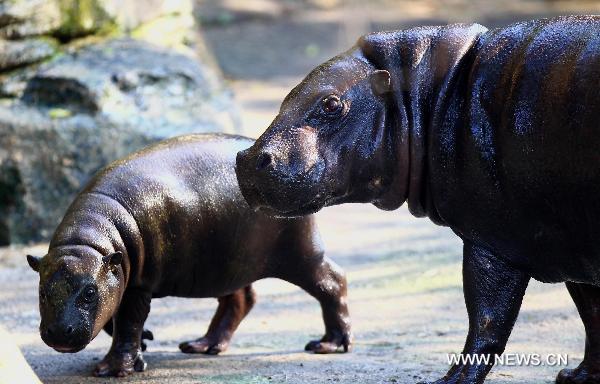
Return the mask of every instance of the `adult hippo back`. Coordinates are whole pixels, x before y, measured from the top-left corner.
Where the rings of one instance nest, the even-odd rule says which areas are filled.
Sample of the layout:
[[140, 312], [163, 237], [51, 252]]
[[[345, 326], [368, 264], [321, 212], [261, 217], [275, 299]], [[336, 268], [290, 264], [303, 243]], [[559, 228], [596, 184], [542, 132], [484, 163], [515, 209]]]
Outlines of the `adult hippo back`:
[[[315, 212], [325, 206], [349, 202], [370, 202], [383, 209], [395, 209], [406, 201], [413, 216], [427, 216], [438, 224], [449, 226], [464, 242], [464, 290], [469, 319], [469, 331], [463, 354], [502, 354], [515, 321], [530, 277], [546, 282], [565, 282], [580, 312], [587, 334], [585, 357], [578, 369], [560, 371], [558, 383], [600, 383], [600, 160], [600, 16], [576, 16], [525, 22], [490, 31], [477, 24], [417, 28], [401, 31], [375, 33], [362, 37], [353, 48], [316, 68], [286, 97], [274, 122], [251, 148], [238, 154], [237, 173], [243, 195], [251, 205], [280, 216], [295, 216]], [[453, 366], [440, 383], [482, 383], [492, 364], [464, 364]]]
[[47, 255], [42, 258], [28, 256], [29, 265], [40, 274], [40, 332], [43, 340], [59, 352], [76, 352], [84, 348], [103, 328], [113, 335], [112, 348], [95, 369], [96, 376], [124, 376], [144, 369], [142, 338], [152, 338], [151, 333], [142, 330], [153, 298], [168, 296], [191, 297], [219, 297], [219, 306], [205, 336], [179, 345], [182, 352], [216, 354], [226, 348], [236, 328], [253, 306], [255, 298], [251, 285], [254, 281], [268, 277], [281, 278], [303, 288], [321, 302], [326, 334], [321, 340], [309, 342], [305, 349], [320, 353], [334, 352], [341, 346], [347, 352], [351, 343], [350, 323], [346, 300], [346, 281], [342, 271], [324, 255], [313, 218], [277, 219], [252, 210], [245, 202], [239, 190], [234, 171], [236, 152], [253, 144], [252, 140], [237, 136], [213, 134], [182, 136], [161, 142], [133, 154], [112, 164], [100, 172], [75, 199], [52, 238]]

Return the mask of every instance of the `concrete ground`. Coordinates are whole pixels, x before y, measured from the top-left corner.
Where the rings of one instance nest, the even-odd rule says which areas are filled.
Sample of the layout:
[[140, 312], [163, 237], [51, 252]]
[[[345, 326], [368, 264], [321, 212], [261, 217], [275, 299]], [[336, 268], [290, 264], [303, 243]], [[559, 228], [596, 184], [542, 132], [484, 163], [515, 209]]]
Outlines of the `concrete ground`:
[[[355, 333], [354, 351], [348, 354], [314, 355], [303, 352], [303, 346], [309, 340], [320, 336], [323, 329], [318, 303], [298, 288], [276, 279], [257, 282], [258, 303], [239, 328], [228, 351], [217, 357], [181, 354], [177, 347], [179, 342], [202, 336], [216, 307], [216, 300], [199, 300], [172, 298], [155, 300], [146, 326], [154, 332], [156, 340], [150, 343], [146, 355], [148, 371], [122, 380], [97, 379], [88, 377], [93, 367], [109, 348], [110, 339], [103, 333], [85, 350], [76, 354], [60, 354], [45, 346], [37, 333], [39, 318], [37, 307], [37, 275], [25, 266], [24, 253], [45, 254], [44, 245], [26, 249], [15, 248], [2, 250], [3, 266], [0, 270], [0, 320], [18, 341], [27, 359], [44, 383], [99, 383], [119, 381], [141, 383], [297, 383], [412, 383], [441, 376], [448, 367], [446, 354], [460, 351], [466, 334], [467, 322], [461, 287], [461, 244], [448, 229], [434, 226], [425, 219], [414, 219], [404, 208], [394, 212], [383, 212], [366, 205], [348, 205], [326, 209], [317, 216], [328, 255], [347, 270], [349, 283], [349, 302]], [[507, 353], [568, 354], [570, 366], [575, 366], [582, 359], [584, 337], [581, 323], [563, 286], [532, 283], [528, 290], [524, 305], [507, 349]], [[490, 376], [489, 383], [551, 383], [560, 367], [536, 366], [496, 367]]]
[[[275, 279], [257, 282], [258, 303], [239, 328], [228, 351], [215, 358], [179, 353], [178, 342], [202, 336], [216, 307], [216, 300], [196, 300], [173, 298], [154, 300], [147, 326], [156, 336], [145, 355], [149, 370], [125, 379], [95, 379], [88, 375], [109, 348], [110, 339], [102, 333], [86, 350], [76, 354], [60, 354], [43, 345], [38, 334], [37, 275], [26, 267], [25, 253], [45, 254], [46, 245], [0, 249], [0, 323], [11, 332], [33, 368], [45, 383], [93, 383], [116, 382], [157, 383], [378, 383], [411, 383], [439, 378], [448, 369], [447, 354], [461, 351], [467, 328], [467, 320], [461, 285], [461, 244], [449, 229], [435, 226], [426, 219], [415, 219], [403, 208], [393, 212], [380, 211], [369, 205], [346, 205], [326, 209], [317, 216], [328, 254], [348, 272], [349, 302], [355, 333], [354, 352], [322, 356], [304, 353], [303, 346], [309, 340], [321, 336], [323, 327], [317, 302], [298, 288]], [[400, 28], [405, 26], [475, 20], [494, 26], [517, 20], [562, 13], [600, 13], [600, 2], [541, 1], [537, 0], [496, 2], [456, 0], [448, 1], [386, 1], [287, 0], [280, 2], [264, 0], [203, 1], [198, 8], [203, 23], [206, 42], [235, 91], [242, 108], [244, 132], [254, 137], [266, 128], [288, 90], [315, 65], [350, 46], [359, 35], [371, 30]], [[584, 333], [579, 317], [563, 285], [544, 285], [532, 281], [506, 352], [524, 354], [567, 354], [569, 367], [575, 367], [583, 357]], [[489, 383], [551, 383], [562, 366], [496, 366], [489, 377]]]

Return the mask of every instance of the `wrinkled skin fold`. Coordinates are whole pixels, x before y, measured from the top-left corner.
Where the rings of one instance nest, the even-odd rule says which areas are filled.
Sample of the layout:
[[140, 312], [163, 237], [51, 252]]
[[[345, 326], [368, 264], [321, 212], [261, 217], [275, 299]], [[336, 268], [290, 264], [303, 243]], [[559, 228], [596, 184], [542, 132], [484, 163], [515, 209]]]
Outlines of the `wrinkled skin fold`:
[[[318, 211], [325, 206], [350, 202], [372, 203], [383, 209], [395, 209], [406, 202], [412, 214], [449, 227], [464, 241], [464, 289], [469, 318], [469, 333], [463, 351], [470, 354], [499, 354], [503, 352], [530, 277], [545, 282], [566, 282], [587, 330], [585, 359], [577, 369], [560, 371], [557, 383], [597, 383], [600, 373], [600, 291], [600, 136], [600, 16], [572, 16], [524, 22], [493, 30], [471, 23], [376, 33], [363, 36], [354, 47], [316, 68], [286, 97], [275, 120], [250, 149], [238, 153], [236, 170], [242, 193], [250, 205], [271, 215], [293, 217]], [[438, 383], [482, 383], [491, 366], [467, 365], [453, 367]]]
[[262, 278], [277, 277], [299, 286], [320, 302], [326, 335], [308, 343], [304, 349], [316, 353], [347, 352], [353, 343], [346, 296], [346, 279], [342, 270], [324, 255], [313, 218], [309, 216], [291, 220], [273, 218], [250, 209], [239, 191], [234, 170], [236, 153], [252, 144], [252, 140], [238, 136], [208, 134], [182, 136], [161, 142], [113, 163], [99, 173], [72, 203], [51, 241], [48, 254], [43, 257], [28, 256], [29, 265], [40, 274], [40, 332], [44, 342], [59, 352], [76, 352], [84, 348], [103, 329], [112, 335], [113, 343], [107, 355], [95, 366], [94, 375], [122, 377], [146, 369], [143, 339], [152, 340], [154, 335], [143, 327], [149, 312], [152, 298], [170, 296], [197, 298], [218, 297], [219, 305], [204, 337], [181, 343], [180, 348], [184, 353], [218, 354], [226, 349], [237, 327], [252, 308], [256, 299], [251, 283]]

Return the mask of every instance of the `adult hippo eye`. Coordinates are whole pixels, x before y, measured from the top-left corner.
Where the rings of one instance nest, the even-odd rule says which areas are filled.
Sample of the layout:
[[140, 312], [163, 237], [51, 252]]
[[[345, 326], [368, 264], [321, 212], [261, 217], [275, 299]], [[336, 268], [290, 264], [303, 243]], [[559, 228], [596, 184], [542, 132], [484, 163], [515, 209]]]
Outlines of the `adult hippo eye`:
[[82, 295], [83, 296], [83, 300], [87, 303], [92, 303], [96, 297], [97, 292], [94, 286], [89, 286], [85, 288]]
[[342, 110], [343, 106], [343, 105], [339, 97], [335, 95], [330, 95], [326, 97], [325, 97], [322, 102], [322, 108], [325, 113], [330, 114], [334, 114], [338, 113]]

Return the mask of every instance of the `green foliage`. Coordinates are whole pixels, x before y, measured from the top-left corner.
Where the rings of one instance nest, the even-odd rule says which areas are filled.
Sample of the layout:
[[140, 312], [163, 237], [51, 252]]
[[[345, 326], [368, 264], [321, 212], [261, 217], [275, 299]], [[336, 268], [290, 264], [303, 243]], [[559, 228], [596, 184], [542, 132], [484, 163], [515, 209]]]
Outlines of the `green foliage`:
[[59, 38], [66, 40], [91, 34], [108, 34], [112, 32], [117, 28], [115, 20], [109, 16], [100, 4], [99, 0], [59, 0], [62, 22], [60, 27], [56, 33]]

